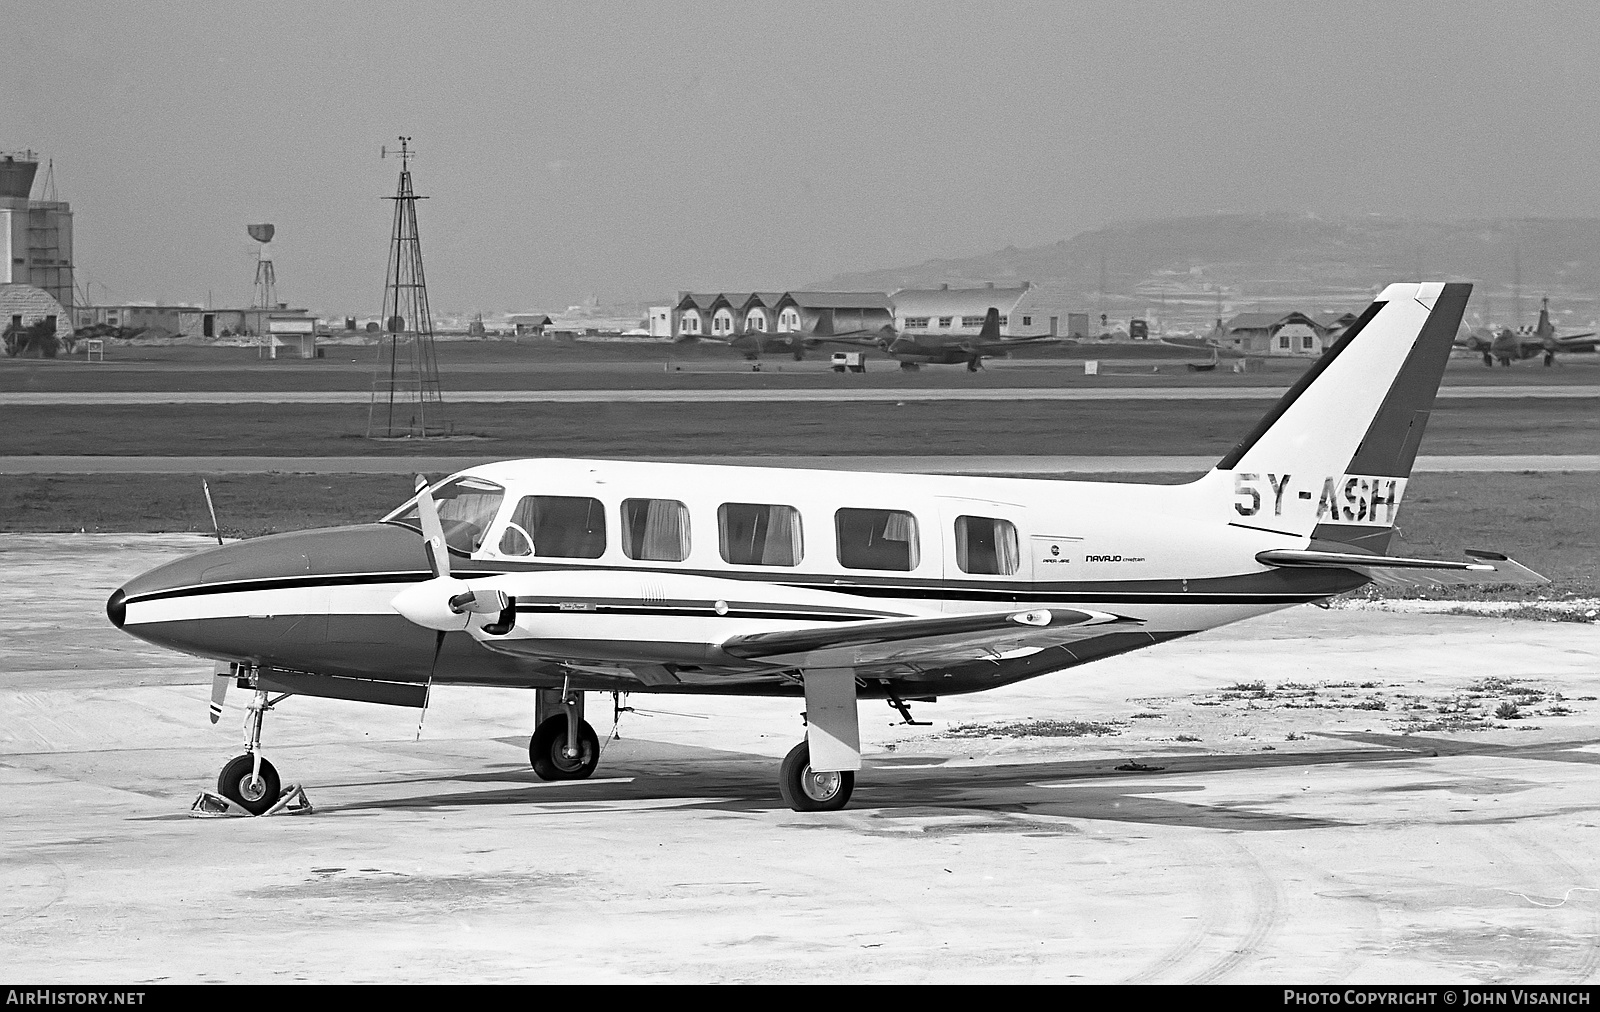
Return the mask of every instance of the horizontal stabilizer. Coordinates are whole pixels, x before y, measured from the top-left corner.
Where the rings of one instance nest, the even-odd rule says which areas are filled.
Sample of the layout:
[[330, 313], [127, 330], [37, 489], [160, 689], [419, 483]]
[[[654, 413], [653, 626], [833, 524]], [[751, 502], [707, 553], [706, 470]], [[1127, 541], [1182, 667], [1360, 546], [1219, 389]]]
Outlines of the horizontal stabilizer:
[[871, 621], [787, 631], [747, 634], [730, 638], [720, 646], [724, 653], [743, 659], [756, 659], [818, 651], [869, 646], [1006, 631], [1024, 631], [1075, 627], [1121, 621], [1115, 616], [1101, 613], [1061, 609], [1033, 610]]
[[1547, 584], [1548, 579], [1500, 553], [1470, 549], [1465, 551], [1470, 561], [1435, 560], [1385, 556], [1361, 553], [1306, 550], [1270, 550], [1256, 554], [1257, 562], [1282, 567], [1343, 568], [1363, 571], [1377, 583], [1396, 588], [1421, 588], [1463, 584], [1496, 585], [1505, 584], [1524, 585]]
[[1493, 572], [1496, 566], [1479, 562], [1464, 562], [1385, 556], [1363, 553], [1278, 549], [1257, 553], [1256, 558], [1260, 563], [1281, 567], [1338, 568], [1358, 567], [1485, 571]]

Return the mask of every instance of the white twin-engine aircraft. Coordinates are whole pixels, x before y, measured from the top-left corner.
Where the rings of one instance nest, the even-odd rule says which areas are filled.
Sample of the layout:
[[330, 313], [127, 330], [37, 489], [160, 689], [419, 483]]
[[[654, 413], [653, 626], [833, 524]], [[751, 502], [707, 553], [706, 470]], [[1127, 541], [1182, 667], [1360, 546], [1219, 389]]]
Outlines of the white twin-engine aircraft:
[[781, 796], [797, 811], [837, 810], [848, 801], [860, 766], [858, 700], [885, 699], [909, 722], [908, 702], [1002, 686], [1345, 591], [1400, 569], [1439, 580], [1538, 578], [1503, 556], [1475, 552], [1467, 562], [1386, 557], [1384, 552], [1469, 292], [1468, 284], [1393, 284], [1212, 471], [1188, 485], [1171, 486], [580, 460], [521, 460], [469, 468], [419, 493], [379, 523], [256, 538], [187, 557], [134, 578], [110, 597], [108, 615], [119, 628], [150, 642], [218, 661], [211, 720], [215, 723], [229, 681], [253, 690], [245, 752], [222, 770], [219, 792], [251, 812], [265, 811], [279, 799], [280, 778], [259, 751], [262, 715], [289, 694], [424, 707], [434, 683], [537, 689], [529, 760], [543, 779], [583, 779], [595, 770], [601, 746], [583, 715], [585, 691], [770, 695], [803, 698], [806, 736], [781, 764]]

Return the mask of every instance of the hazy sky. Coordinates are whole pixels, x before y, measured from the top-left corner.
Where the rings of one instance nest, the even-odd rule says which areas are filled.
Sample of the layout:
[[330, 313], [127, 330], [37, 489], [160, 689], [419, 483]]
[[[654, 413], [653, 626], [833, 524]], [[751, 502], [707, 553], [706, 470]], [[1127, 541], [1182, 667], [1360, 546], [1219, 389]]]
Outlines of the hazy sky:
[[76, 260], [96, 299], [249, 302], [254, 268], [246, 222], [273, 221], [280, 298], [327, 313], [378, 311], [397, 165], [378, 156], [401, 132], [414, 137], [422, 240], [435, 309], [557, 309], [585, 298], [668, 300], [678, 289], [785, 289], [835, 274], [1056, 241], [1109, 221], [1229, 210], [1441, 216], [1600, 216], [1600, 3], [795, 3], [78, 3], [0, 0], [6, 40], [0, 150], [32, 149], [54, 160], [59, 193], [75, 208]]

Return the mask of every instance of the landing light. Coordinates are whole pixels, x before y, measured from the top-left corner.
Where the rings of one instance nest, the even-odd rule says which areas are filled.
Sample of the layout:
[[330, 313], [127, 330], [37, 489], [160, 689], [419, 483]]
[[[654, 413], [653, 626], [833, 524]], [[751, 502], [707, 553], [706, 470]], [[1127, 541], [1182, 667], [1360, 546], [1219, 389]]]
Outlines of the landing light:
[[1012, 615], [1010, 620], [1024, 625], [1041, 627], [1049, 625], [1052, 619], [1051, 613], [1047, 610], [1042, 609]]

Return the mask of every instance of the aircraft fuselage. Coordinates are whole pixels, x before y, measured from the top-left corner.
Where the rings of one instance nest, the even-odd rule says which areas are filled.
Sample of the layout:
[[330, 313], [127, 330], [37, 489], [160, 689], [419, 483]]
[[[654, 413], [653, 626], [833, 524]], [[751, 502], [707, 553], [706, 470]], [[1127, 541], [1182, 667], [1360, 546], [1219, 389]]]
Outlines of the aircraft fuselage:
[[[952, 655], [946, 663], [868, 657], [862, 694], [947, 695], [993, 687], [1352, 589], [1367, 578], [1346, 570], [1284, 570], [1255, 562], [1257, 551], [1305, 545], [1304, 538], [1229, 523], [1243, 518], [1206, 480], [1186, 487], [587, 461], [521, 461], [471, 469], [463, 474], [504, 490], [465, 550], [451, 553], [453, 574], [473, 587], [499, 588], [516, 600], [514, 628], [494, 635], [494, 615], [468, 615], [441, 637], [398, 612], [400, 594], [431, 579], [422, 539], [402, 515], [380, 523], [251, 539], [178, 560], [131, 580], [109, 604], [113, 622], [149, 642], [213, 659], [315, 674], [413, 682], [540, 687], [572, 679], [577, 687], [634, 691], [789, 695], [801, 692], [788, 661], [750, 662], [719, 651], [729, 636], [837, 623], [1019, 608], [1076, 609], [1119, 619], [1071, 644], [1031, 650], [1026, 642]], [[533, 515], [539, 503], [593, 503], [583, 538], [528, 547], [516, 518]], [[672, 503], [672, 561], [635, 558], [643, 541], [622, 515], [642, 503]], [[1319, 488], [1321, 476], [1275, 476], [1255, 497], [1256, 509], [1283, 508], [1289, 482]], [[729, 518], [729, 505], [760, 520], [782, 516], [792, 529], [755, 533]], [[729, 541], [762, 537], [765, 559]]]

